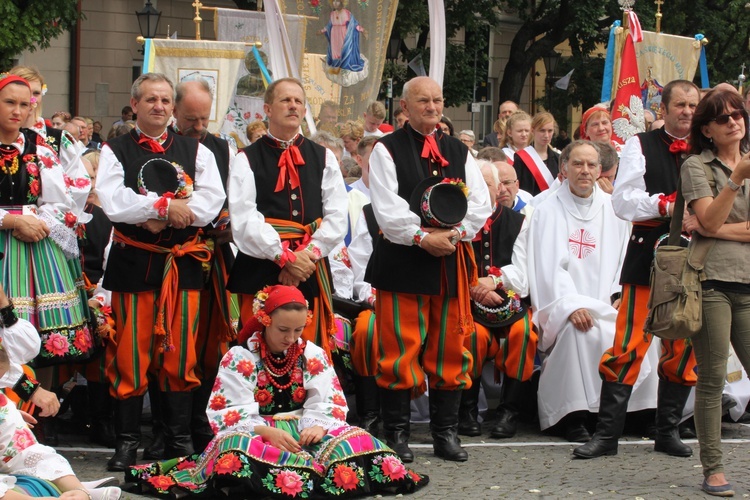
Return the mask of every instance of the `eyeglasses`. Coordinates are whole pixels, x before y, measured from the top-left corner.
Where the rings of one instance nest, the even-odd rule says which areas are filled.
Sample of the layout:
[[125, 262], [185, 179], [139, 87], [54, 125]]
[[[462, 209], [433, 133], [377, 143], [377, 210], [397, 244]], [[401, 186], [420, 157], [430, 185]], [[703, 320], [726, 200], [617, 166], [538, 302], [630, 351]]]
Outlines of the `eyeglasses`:
[[515, 180], [507, 180], [499, 182], [504, 186], [507, 187], [513, 186], [517, 181], [517, 179], [513, 179]]
[[746, 117], [746, 112], [741, 110], [736, 110], [731, 113], [720, 115], [709, 121], [715, 121], [719, 125], [726, 125], [731, 117], [733, 121], [738, 122]]

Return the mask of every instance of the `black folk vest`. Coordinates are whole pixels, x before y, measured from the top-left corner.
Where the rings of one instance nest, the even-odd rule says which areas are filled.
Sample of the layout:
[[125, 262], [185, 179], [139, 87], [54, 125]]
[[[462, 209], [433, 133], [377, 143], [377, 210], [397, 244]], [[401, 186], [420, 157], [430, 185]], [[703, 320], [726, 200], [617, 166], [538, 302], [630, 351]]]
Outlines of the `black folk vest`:
[[[159, 254], [118, 243], [112, 243], [103, 285], [106, 289], [119, 292], [134, 293], [161, 289], [163, 282], [163, 272], [167, 254]], [[124, 169], [124, 185], [138, 194], [138, 175], [143, 164], [148, 158], [163, 157], [169, 161], [178, 163], [191, 178], [195, 181], [196, 161], [199, 143], [196, 139], [182, 136], [170, 132], [163, 146], [166, 152], [156, 154], [138, 144], [138, 133], [134, 130], [127, 134], [117, 137], [107, 142]], [[158, 234], [154, 234], [133, 224], [114, 223], [115, 229], [131, 239], [168, 248], [184, 243], [190, 239], [200, 230], [196, 227], [189, 227], [182, 229], [166, 228]], [[179, 271], [179, 289], [203, 289], [204, 276], [201, 263], [189, 255], [173, 259]]]
[[[446, 294], [450, 297], [455, 297], [457, 281], [456, 258], [454, 254], [446, 257], [434, 257], [418, 246], [406, 246], [390, 242], [381, 234], [374, 242], [374, 249], [367, 270], [365, 279], [377, 289], [391, 292], [430, 295]], [[398, 195], [408, 202], [414, 189], [421, 180], [429, 176], [438, 176], [465, 180], [465, 170], [468, 148], [457, 139], [446, 135], [438, 131], [436, 137], [439, 149], [448, 162], [448, 166], [442, 168], [421, 157], [421, 153], [424, 142], [423, 136], [407, 126], [379, 140], [387, 149], [395, 164], [398, 184]], [[377, 200], [372, 201], [377, 211]], [[447, 290], [442, 287], [447, 284]]]
[[[295, 142], [306, 164], [298, 167], [300, 186], [292, 190], [288, 182], [283, 190], [275, 192], [276, 185], [279, 173], [278, 162], [284, 150], [278, 146], [275, 140], [266, 136], [243, 149], [247, 157], [255, 178], [257, 210], [267, 219], [272, 218], [291, 221], [306, 225], [323, 216], [322, 184], [325, 166], [326, 149], [300, 135]], [[278, 276], [281, 270], [277, 263], [271, 260], [259, 259], [238, 252], [227, 286], [233, 293], [254, 294], [267, 285], [278, 284]], [[309, 302], [320, 294], [316, 279], [312, 277], [298, 287]], [[294, 250], [296, 246], [292, 243], [290, 248]]]
[[[640, 140], [642, 151], [646, 161], [646, 171], [644, 177], [646, 190], [649, 194], [662, 193], [669, 195], [675, 192], [678, 186], [680, 169], [682, 159], [668, 150], [672, 140], [662, 128], [654, 131], [637, 134]], [[647, 227], [634, 223], [624, 262], [620, 280], [621, 284], [627, 284], [649, 286], [651, 265], [653, 261], [655, 246], [659, 238], [669, 231], [669, 218], [659, 218], [654, 221], [660, 223], [655, 227]]]
[[491, 216], [492, 221], [489, 228], [480, 230], [473, 243], [474, 251], [479, 277], [487, 277], [490, 267], [502, 267], [512, 263], [513, 247], [524, 222], [524, 215], [509, 208], [500, 206]]

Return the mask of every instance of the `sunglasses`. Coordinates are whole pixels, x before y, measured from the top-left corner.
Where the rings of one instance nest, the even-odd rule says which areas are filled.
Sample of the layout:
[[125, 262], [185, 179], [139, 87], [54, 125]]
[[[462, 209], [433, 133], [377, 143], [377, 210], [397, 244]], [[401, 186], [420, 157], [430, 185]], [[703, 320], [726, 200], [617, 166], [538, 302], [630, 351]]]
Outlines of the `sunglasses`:
[[746, 115], [745, 111], [740, 110], [736, 110], [729, 114], [723, 114], [716, 117], [709, 121], [714, 121], [719, 125], [726, 125], [728, 122], [730, 117], [736, 122], [743, 120]]

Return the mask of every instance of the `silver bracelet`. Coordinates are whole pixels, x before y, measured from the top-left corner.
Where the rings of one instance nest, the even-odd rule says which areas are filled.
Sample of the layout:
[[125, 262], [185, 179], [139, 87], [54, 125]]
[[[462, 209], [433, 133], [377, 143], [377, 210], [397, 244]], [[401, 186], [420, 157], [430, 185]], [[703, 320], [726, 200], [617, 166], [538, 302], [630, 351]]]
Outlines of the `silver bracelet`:
[[92, 497], [92, 496], [86, 489], [81, 487], [82, 488], [74, 488], [71, 490], [68, 491], [81, 491], [85, 493], [88, 497], [89, 500], [93, 500]]

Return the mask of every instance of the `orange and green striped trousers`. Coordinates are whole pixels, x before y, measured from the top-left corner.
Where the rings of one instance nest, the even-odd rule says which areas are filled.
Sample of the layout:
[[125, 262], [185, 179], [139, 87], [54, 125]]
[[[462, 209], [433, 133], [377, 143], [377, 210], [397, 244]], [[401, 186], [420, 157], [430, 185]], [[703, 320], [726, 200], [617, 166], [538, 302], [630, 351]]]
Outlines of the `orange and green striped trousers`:
[[465, 335], [461, 334], [459, 328], [459, 300], [441, 295], [422, 295], [387, 292], [376, 290], [376, 325], [379, 342], [379, 355], [376, 379], [378, 386], [393, 390], [412, 390], [422, 393], [427, 378], [430, 388], [442, 390], [460, 390], [470, 387], [473, 359], [470, 352], [464, 348]]
[[153, 374], [162, 392], [186, 392], [197, 388], [200, 383], [195, 373], [196, 361], [196, 336], [199, 320], [200, 290], [179, 290], [176, 297], [177, 302], [171, 328], [171, 334], [174, 350], [162, 352], [163, 336], [154, 334], [154, 328], [159, 308], [158, 301], [160, 292], [157, 290], [137, 293], [112, 292], [112, 305], [116, 334], [107, 346], [107, 375], [111, 385], [110, 391], [116, 399], [121, 400], [145, 394], [148, 388], [147, 374]]
[[[622, 299], [618, 312], [616, 323], [616, 332], [613, 347], [604, 352], [600, 362], [599, 371], [603, 380], [629, 385], [634, 385], [638, 377], [643, 359], [653, 340], [653, 336], [643, 331], [648, 310], [647, 304], [650, 291], [648, 286], [623, 284]], [[697, 381], [695, 357], [690, 339], [672, 341], [666, 340], [661, 341], [662, 346], [658, 369], [658, 374], [660, 379], [687, 386], [694, 386]]]
[[464, 347], [471, 353], [474, 360], [474, 365], [471, 376], [475, 379], [480, 378], [484, 362], [494, 359], [495, 368], [498, 373], [503, 373], [508, 377], [524, 382], [529, 380], [533, 373], [538, 341], [538, 335], [533, 326], [531, 313], [529, 309], [525, 316], [511, 325], [500, 328], [505, 337], [498, 340], [498, 336], [494, 334], [485, 326], [475, 322], [475, 333], [466, 337]]

